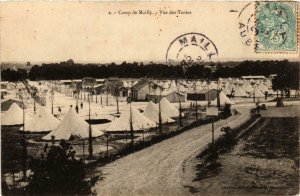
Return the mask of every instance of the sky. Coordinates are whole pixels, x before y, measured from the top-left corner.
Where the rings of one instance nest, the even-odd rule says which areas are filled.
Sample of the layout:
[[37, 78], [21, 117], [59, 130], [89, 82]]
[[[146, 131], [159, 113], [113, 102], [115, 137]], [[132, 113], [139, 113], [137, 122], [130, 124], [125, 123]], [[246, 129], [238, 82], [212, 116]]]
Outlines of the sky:
[[[116, 3], [106, 2], [8, 2], [0, 4], [1, 26], [0, 31], [1, 35], [0, 44], [1, 48], [0, 61], [5, 62], [57, 62], [72, 59], [76, 62], [98, 62], [105, 63], [126, 61], [131, 62], [135, 61], [140, 62], [165, 62], [167, 49], [172, 41], [177, 37], [183, 34], [193, 32], [204, 34], [216, 45], [219, 53], [212, 61], [232, 61], [266, 59], [285, 59], [296, 60], [299, 56], [299, 52], [290, 54], [261, 53], [257, 54], [254, 50], [254, 46], [249, 47], [243, 44], [240, 36], [239, 25], [239, 13], [248, 2], [202, 2], [198, 3], [188, 2], [134, 2], [128, 3], [120, 2]], [[192, 14], [140, 15], [129, 15], [124, 13], [142, 10], [148, 10], [154, 13], [160, 10], [167, 12], [179, 10], [188, 10]], [[249, 15], [254, 12], [254, 3], [248, 9]]]

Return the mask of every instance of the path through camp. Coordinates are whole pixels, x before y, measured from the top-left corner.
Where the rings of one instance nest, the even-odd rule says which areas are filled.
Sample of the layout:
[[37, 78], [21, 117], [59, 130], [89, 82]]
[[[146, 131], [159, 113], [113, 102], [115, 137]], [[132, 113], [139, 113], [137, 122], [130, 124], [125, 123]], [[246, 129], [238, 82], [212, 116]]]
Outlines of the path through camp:
[[[188, 189], [184, 188], [185, 184], [181, 179], [184, 171], [183, 163], [190, 157], [196, 155], [200, 150], [205, 148], [207, 144], [211, 142], [211, 124], [199, 126], [174, 137], [163, 141], [140, 151], [119, 159], [103, 167], [99, 167], [92, 173], [100, 175], [103, 174], [103, 180], [99, 180], [93, 188], [92, 186], [92, 190], [99, 195], [184, 195], [189, 193]], [[249, 119], [249, 108], [240, 108], [239, 111], [242, 114], [233, 116], [225, 120], [222, 120], [215, 123], [215, 137], [221, 136], [220, 128], [223, 126], [228, 126], [235, 127], [243, 123]]]

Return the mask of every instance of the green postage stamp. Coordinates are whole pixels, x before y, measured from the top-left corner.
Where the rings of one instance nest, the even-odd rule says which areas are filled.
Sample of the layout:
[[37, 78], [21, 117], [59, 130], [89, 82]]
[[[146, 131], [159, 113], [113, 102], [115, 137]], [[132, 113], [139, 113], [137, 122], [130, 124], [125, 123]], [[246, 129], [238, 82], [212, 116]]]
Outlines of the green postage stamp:
[[296, 2], [256, 2], [256, 37], [255, 52], [293, 52], [297, 50], [297, 7]]

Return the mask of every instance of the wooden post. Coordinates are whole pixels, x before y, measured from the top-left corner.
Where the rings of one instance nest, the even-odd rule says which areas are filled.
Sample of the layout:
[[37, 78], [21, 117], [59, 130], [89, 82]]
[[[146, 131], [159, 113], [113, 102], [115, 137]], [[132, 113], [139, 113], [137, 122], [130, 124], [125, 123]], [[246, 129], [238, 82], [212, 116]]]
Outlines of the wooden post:
[[212, 155], [214, 155], [214, 116], [212, 116]]
[[92, 138], [92, 130], [90, 122], [91, 118], [90, 102], [90, 94], [88, 94], [89, 111], [89, 141], [88, 139], [89, 143], [89, 159], [92, 159], [93, 157], [93, 153]]
[[107, 149], [106, 150], [106, 156], [108, 160], [109, 157], [109, 151], [108, 146], [109, 148], [108, 144], [109, 146], [109, 135], [107, 132], [106, 137], [107, 138], [106, 145]]

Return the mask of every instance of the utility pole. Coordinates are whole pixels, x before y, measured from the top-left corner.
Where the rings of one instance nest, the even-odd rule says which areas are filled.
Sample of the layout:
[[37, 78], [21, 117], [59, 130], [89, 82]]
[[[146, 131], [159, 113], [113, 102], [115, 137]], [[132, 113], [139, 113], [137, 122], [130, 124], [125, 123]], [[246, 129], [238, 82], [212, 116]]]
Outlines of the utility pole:
[[107, 85], [106, 92], [106, 106], [108, 106], [108, 87]]
[[197, 79], [195, 82], [195, 101], [196, 107], [195, 105], [195, 110], [196, 122], [198, 119], [198, 111], [197, 98]]
[[219, 111], [220, 109], [220, 93], [221, 91], [219, 87], [219, 80], [217, 80], [217, 106]]
[[27, 163], [27, 147], [25, 135], [25, 106], [24, 102], [23, 95], [21, 95], [23, 114], [23, 124], [22, 139], [23, 155], [23, 161], [22, 166], [23, 174], [23, 178], [26, 179]]
[[89, 112], [89, 157], [87, 158], [92, 159], [93, 157], [93, 153], [92, 138], [92, 134], [91, 123], [90, 125], [91, 121], [91, 117], [90, 102], [90, 93], [89, 91], [88, 96]]
[[117, 80], [117, 82], [116, 93], [115, 91], [116, 95], [117, 109], [117, 114], [120, 114], [119, 109], [119, 102], [118, 98], [119, 94], [118, 95], [119, 91], [119, 85]]
[[132, 106], [130, 101], [130, 127], [131, 139], [131, 143], [132, 151], [134, 151], [134, 132], [133, 128], [132, 115]]
[[212, 116], [212, 155], [214, 156], [215, 155], [214, 142], [214, 116]]
[[[162, 124], [161, 109], [161, 104], [159, 100], [159, 120], [158, 118], [159, 122], [159, 133], [162, 134]], [[160, 101], [161, 99], [162, 95], [161, 91], [162, 91], [160, 88]]]
[[36, 114], [36, 109], [35, 96], [33, 96], [33, 102], [34, 110], [34, 114]]
[[209, 81], [208, 79], [207, 84], [208, 91], [207, 94], [208, 102], [207, 103], [207, 107], [209, 107], [210, 97], [210, 96], [209, 92], [210, 94], [209, 90], [210, 92], [209, 87]]
[[53, 116], [54, 111], [53, 106], [54, 96], [54, 92], [53, 87], [52, 85], [51, 94], [51, 112]]
[[109, 156], [109, 134], [107, 133], [105, 134], [106, 138], [106, 157], [108, 160]]

